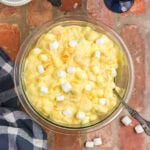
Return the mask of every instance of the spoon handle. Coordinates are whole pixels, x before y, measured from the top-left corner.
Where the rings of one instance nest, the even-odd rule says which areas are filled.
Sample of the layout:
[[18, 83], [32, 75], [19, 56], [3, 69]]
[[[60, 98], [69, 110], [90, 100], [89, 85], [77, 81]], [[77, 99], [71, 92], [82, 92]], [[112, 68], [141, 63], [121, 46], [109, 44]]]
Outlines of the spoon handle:
[[121, 97], [115, 89], [114, 88], [114, 92], [120, 100], [120, 101], [125, 107], [127, 109], [131, 116], [137, 120], [143, 128], [146, 134], [149, 135], [150, 135], [150, 122], [146, 120], [135, 110], [129, 106], [126, 102], [122, 101], [122, 98]]

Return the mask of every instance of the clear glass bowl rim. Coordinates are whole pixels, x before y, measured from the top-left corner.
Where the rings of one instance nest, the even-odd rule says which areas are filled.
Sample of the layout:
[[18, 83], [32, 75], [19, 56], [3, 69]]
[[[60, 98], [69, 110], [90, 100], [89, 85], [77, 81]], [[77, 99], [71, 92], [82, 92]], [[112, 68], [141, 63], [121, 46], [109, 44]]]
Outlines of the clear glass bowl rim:
[[134, 68], [131, 56], [129, 51], [126, 45], [120, 36], [112, 29], [110, 27], [99, 21], [98, 22], [92, 22], [91, 19], [84, 16], [67, 16], [65, 17], [60, 17], [46, 23], [40, 27], [34, 30], [25, 40], [22, 44], [17, 55], [14, 68], [14, 78], [15, 90], [18, 96], [20, 102], [25, 110], [30, 116], [34, 120], [39, 124], [48, 130], [53, 130], [53, 131], [65, 134], [75, 134], [80, 133], [80, 134], [88, 132], [92, 132], [101, 128], [102, 128], [107, 125], [119, 115], [123, 108], [124, 107], [120, 104], [116, 110], [109, 116], [104, 120], [94, 125], [82, 128], [72, 128], [61, 126], [51, 123], [43, 118], [44, 117], [39, 116], [36, 112], [27, 101], [23, 91], [22, 88], [20, 81], [20, 71], [21, 63], [23, 60], [23, 55], [27, 46], [30, 42], [31, 38], [32, 39], [41, 32], [42, 33], [44, 33], [47, 28], [57, 23], [68, 21], [68, 22], [75, 21], [83, 21], [91, 24], [100, 26], [103, 29], [114, 37], [119, 43], [124, 51], [125, 54], [128, 62], [129, 72], [129, 80], [127, 89], [125, 94], [123, 98], [124, 101], [128, 102], [132, 94], [133, 87], [134, 85]]

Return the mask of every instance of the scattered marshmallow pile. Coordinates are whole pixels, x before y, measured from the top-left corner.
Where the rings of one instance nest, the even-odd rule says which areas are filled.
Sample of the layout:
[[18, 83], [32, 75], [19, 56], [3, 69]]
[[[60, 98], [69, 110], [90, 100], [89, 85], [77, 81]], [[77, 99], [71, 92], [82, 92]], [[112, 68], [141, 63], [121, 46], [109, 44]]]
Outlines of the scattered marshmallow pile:
[[98, 138], [95, 138], [91, 141], [86, 141], [85, 146], [87, 148], [94, 148], [94, 146], [98, 146], [102, 144], [102, 139], [100, 137], [96, 137]]
[[[132, 121], [128, 116], [124, 116], [121, 120], [121, 121], [125, 126], [129, 126], [132, 122]], [[137, 134], [145, 132], [144, 131], [144, 130], [140, 124], [139, 124], [134, 127], [134, 128]]]
[[[99, 136], [98, 138], [95, 138], [91, 141], [87, 140], [89, 141], [86, 141], [85, 146], [87, 148], [94, 148], [94, 146], [98, 146], [102, 144], [102, 140]], [[132, 122], [132, 121], [128, 116], [124, 116], [121, 120], [121, 121], [125, 126], [129, 126]], [[143, 133], [144, 131], [144, 130], [140, 124], [139, 124], [134, 127], [134, 128], [137, 134]]]
[[[102, 145], [102, 139], [99, 137], [95, 138], [93, 140], [89, 141], [89, 140], [85, 142], [85, 147], [88, 148], [94, 148], [94, 146], [97, 146]], [[121, 121], [125, 126], [129, 126], [132, 122], [132, 121], [128, 116], [124, 116], [121, 120]], [[139, 124], [134, 127], [134, 128], [137, 134], [143, 133], [144, 131], [144, 130], [140, 124]]]

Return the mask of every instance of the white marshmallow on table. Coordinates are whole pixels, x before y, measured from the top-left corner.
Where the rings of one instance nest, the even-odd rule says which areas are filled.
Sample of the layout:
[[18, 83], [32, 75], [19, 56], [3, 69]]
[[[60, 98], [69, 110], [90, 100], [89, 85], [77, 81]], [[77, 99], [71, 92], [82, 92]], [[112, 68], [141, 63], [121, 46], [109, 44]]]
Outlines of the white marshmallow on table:
[[93, 141], [95, 146], [98, 146], [102, 144], [102, 140], [99, 136], [99, 138], [94, 138], [94, 140]]
[[62, 86], [62, 90], [67, 93], [68, 92], [70, 91], [72, 87], [70, 83], [64, 83]]
[[43, 94], [47, 94], [48, 92], [48, 88], [44, 86], [41, 86], [40, 88], [40, 92]]
[[71, 74], [75, 73], [75, 67], [68, 66], [70, 67], [67, 68], [67, 72]]
[[55, 50], [59, 47], [59, 43], [57, 41], [53, 41], [52, 43], [51, 41], [49, 45], [51, 50]]
[[92, 88], [91, 85], [87, 84], [85, 87], [86, 92], [87, 91], [91, 91]]
[[77, 119], [82, 120], [86, 119], [85, 118], [85, 113], [83, 112], [78, 112], [76, 115]]
[[71, 40], [70, 39], [69, 44], [71, 47], [75, 47], [77, 45], [77, 41], [75, 40]]
[[43, 73], [44, 71], [44, 67], [42, 65], [38, 65], [37, 68], [39, 73]]
[[99, 58], [100, 58], [101, 54], [100, 51], [95, 51], [94, 56], [94, 57]]
[[99, 104], [101, 105], [105, 105], [106, 103], [106, 99], [104, 98], [99, 98]]
[[60, 71], [57, 71], [57, 76], [61, 78], [66, 76], [66, 72], [62, 70], [58, 70]]
[[135, 126], [135, 130], [137, 134], [144, 132], [144, 130], [140, 124]]
[[70, 116], [72, 112], [71, 111], [70, 109], [67, 109], [63, 111], [63, 114], [66, 116]]
[[99, 45], [101, 45], [106, 41], [102, 38], [100, 38], [96, 40], [96, 44]]
[[60, 95], [56, 97], [56, 101], [63, 101], [64, 100], [64, 96], [62, 95]]
[[122, 118], [121, 121], [125, 126], [129, 126], [127, 125], [131, 124], [132, 120], [127, 116], [126, 116]]
[[86, 141], [85, 146], [87, 148], [93, 148], [94, 146], [94, 142], [92, 141]]

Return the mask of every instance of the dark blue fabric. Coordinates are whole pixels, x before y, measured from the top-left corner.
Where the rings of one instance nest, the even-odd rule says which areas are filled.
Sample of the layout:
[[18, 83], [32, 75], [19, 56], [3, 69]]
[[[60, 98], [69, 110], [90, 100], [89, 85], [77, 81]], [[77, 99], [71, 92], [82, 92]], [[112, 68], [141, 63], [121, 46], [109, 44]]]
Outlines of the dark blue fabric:
[[18, 149], [23, 150], [32, 150], [33, 149], [33, 145], [26, 140], [19, 136], [16, 138], [16, 141]]
[[[12, 73], [13, 71], [13, 64], [10, 59], [4, 52], [0, 47], [0, 105], [1, 107], [5, 107], [9, 108], [8, 107], [16, 109], [18, 109], [19, 105], [17, 96], [18, 95], [14, 94], [15, 93], [13, 79]], [[9, 72], [8, 73], [5, 67], [4, 69], [4, 66], [8, 66], [10, 71], [11, 68], [11, 71]], [[8, 91], [11, 90], [11, 92]]]
[[10, 58], [6, 55], [2, 49], [1, 47], [0, 50], [0, 56], [7, 62], [11, 61], [10, 60]]
[[[6, 134], [2, 135], [4, 134], [0, 135], [0, 150], [8, 150], [9, 149], [8, 144], [8, 135], [4, 135]], [[20, 148], [20, 150], [21, 150], [21, 149]]]
[[[11, 123], [5, 120], [1, 117], [0, 120], [0, 125], [3, 126], [10, 126], [11, 124]], [[2, 116], [1, 113], [0, 116]]]
[[0, 80], [0, 92], [1, 92], [5, 91], [14, 87], [14, 85], [11, 75], [8, 74], [7, 76], [3, 76]]
[[1, 107], [5, 107], [10, 108], [18, 109], [19, 104], [17, 100], [16, 102], [16, 96], [15, 98], [11, 98], [11, 99], [1, 104]]
[[2, 49], [0, 47], [0, 150], [47, 150], [47, 136], [45, 132], [28, 116], [23, 112], [19, 111], [19, 103], [18, 98], [15, 92], [14, 87], [12, 72], [13, 70], [13, 64], [10, 60], [8, 56], [4, 53]]

